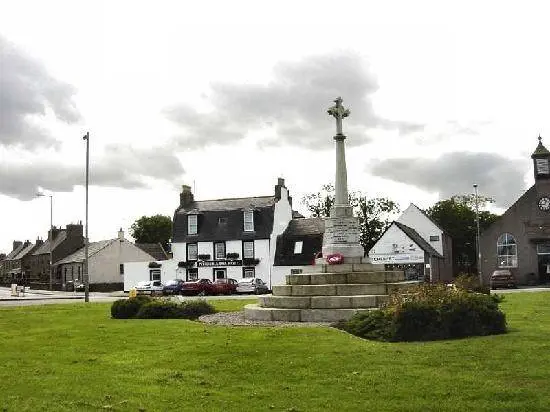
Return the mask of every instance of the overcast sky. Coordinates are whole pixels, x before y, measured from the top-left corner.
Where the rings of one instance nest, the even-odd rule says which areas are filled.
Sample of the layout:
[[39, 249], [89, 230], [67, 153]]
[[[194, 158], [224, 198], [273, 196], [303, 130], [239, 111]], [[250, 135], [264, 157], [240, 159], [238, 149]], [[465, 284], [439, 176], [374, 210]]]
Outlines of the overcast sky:
[[403, 210], [411, 201], [423, 209], [455, 194], [469, 194], [476, 182], [481, 194], [493, 197], [501, 211], [513, 203], [533, 182], [530, 155], [535, 149], [539, 132], [550, 148], [550, 59], [548, 49], [549, 30], [544, 2], [461, 2], [229, 1], [38, 1], [10, 0], [0, 2], [0, 252], [10, 252], [12, 240], [45, 238], [49, 225], [49, 199], [34, 196], [39, 190], [53, 195], [53, 224], [60, 226], [84, 220], [85, 132], [90, 131], [90, 241], [113, 238], [120, 226], [126, 231], [140, 215], [173, 214], [182, 183], [193, 186], [196, 199], [270, 195], [278, 177], [284, 177], [298, 210], [302, 196], [334, 180], [334, 120], [325, 113], [335, 97], [342, 96], [352, 115], [345, 120], [349, 187], [371, 196], [386, 196], [398, 202]]

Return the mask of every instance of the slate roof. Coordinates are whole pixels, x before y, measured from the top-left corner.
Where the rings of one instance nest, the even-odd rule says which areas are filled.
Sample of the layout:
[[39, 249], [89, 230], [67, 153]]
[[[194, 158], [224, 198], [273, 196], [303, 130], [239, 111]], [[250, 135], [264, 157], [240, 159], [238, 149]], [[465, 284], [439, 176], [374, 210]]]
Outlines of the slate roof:
[[[241, 240], [268, 239], [272, 231], [273, 224], [275, 196], [263, 196], [261, 197], [253, 197], [195, 201], [187, 207], [177, 209], [174, 216], [173, 231], [173, 242], [187, 242]], [[254, 213], [254, 232], [244, 232], [243, 210], [253, 209]], [[187, 216], [191, 214], [198, 214], [198, 233], [194, 235], [187, 235]], [[224, 223], [220, 223], [220, 218], [224, 219]]]
[[[276, 266], [298, 266], [311, 265], [314, 259], [315, 254], [321, 251], [322, 247], [323, 236], [325, 229], [324, 219], [320, 218], [300, 218], [291, 220], [283, 233], [277, 237], [274, 264]], [[294, 247], [296, 241], [302, 241], [302, 253], [298, 254], [294, 254]]]
[[[52, 242], [48, 238], [33, 254], [34, 255], [50, 254], [50, 244], [52, 244]], [[61, 243], [67, 238], [67, 234], [66, 230], [61, 230], [57, 235], [53, 241], [53, 250]]]
[[401, 223], [396, 221], [392, 222], [421, 248], [427, 253], [431, 256], [435, 256], [439, 258], [443, 258], [443, 256], [438, 252], [427, 242], [412, 228]]
[[540, 136], [539, 137], [539, 142], [532, 156], [533, 157], [541, 156], [550, 155], [550, 151], [543, 145]]
[[13, 259], [16, 260], [21, 259], [29, 253], [35, 246], [34, 244], [29, 242], [30, 243], [24, 244], [23, 243], [23, 247], [20, 251]]
[[135, 243], [135, 247], [136, 246], [146, 253], [153, 257], [155, 261], [161, 261], [169, 259], [169, 256], [160, 243]]
[[[70, 255], [56, 262], [55, 261], [55, 265], [70, 263], [77, 263], [84, 262], [85, 258], [85, 246]], [[88, 244], [88, 256], [90, 257], [94, 255], [111, 244], [117, 239], [110, 239], [96, 242], [92, 242]]]
[[5, 260], [13, 260], [21, 251], [25, 246], [23, 242], [22, 244], [15, 249], [7, 255]]

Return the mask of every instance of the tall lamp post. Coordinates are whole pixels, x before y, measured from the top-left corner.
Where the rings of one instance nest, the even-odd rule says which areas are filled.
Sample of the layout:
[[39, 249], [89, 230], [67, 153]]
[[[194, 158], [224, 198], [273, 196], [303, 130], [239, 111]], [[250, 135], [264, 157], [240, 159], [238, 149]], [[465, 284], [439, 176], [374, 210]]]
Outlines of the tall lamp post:
[[480, 238], [480, 234], [479, 211], [479, 199], [478, 195], [477, 184], [473, 184], [475, 192], [475, 202], [476, 224], [477, 229], [476, 234], [476, 243], [477, 261], [477, 265], [479, 280], [481, 285], [483, 285], [483, 280], [481, 268], [481, 259]]
[[85, 292], [85, 302], [89, 302], [89, 274], [88, 269], [89, 265], [88, 234], [88, 194], [89, 172], [89, 131], [82, 137], [86, 142], [86, 157], [85, 190], [86, 194], [85, 209], [85, 261], [83, 278], [84, 282]]
[[50, 199], [50, 228], [48, 237], [49, 245], [49, 290], [52, 291], [53, 275], [53, 194], [47, 194], [40, 192], [35, 195], [38, 197], [44, 197], [48, 196]]

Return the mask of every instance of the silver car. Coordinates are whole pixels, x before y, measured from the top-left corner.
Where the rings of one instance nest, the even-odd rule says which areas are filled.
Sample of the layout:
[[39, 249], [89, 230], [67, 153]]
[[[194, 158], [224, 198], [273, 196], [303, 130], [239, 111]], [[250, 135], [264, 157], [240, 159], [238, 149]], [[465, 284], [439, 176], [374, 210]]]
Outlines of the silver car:
[[164, 286], [160, 280], [155, 280], [151, 281], [143, 281], [139, 282], [136, 286], [136, 294], [141, 295], [158, 295], [162, 294]]
[[239, 280], [237, 285], [236, 292], [239, 293], [245, 293], [264, 294], [269, 292], [269, 289], [266, 283], [262, 280], [258, 278], [252, 277], [244, 278]]

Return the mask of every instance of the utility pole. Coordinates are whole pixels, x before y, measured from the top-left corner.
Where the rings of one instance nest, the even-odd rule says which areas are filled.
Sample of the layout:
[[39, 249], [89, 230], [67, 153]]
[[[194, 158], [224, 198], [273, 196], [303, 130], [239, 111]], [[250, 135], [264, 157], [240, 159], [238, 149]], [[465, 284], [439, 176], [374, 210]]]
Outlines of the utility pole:
[[85, 291], [85, 302], [89, 302], [89, 274], [88, 270], [89, 266], [88, 233], [88, 203], [89, 205], [88, 196], [89, 172], [89, 132], [87, 132], [82, 139], [86, 141], [86, 172], [85, 191], [86, 195], [85, 208], [85, 257], [84, 272], [83, 276]]

